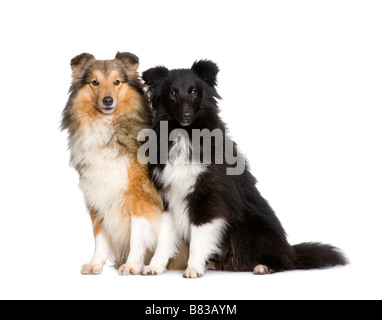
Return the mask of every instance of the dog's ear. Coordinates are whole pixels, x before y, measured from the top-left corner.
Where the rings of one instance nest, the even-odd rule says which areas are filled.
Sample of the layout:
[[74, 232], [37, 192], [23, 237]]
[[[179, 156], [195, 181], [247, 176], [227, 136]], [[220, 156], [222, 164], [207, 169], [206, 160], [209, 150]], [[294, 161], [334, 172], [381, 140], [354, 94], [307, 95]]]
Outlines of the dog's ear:
[[151, 87], [153, 85], [168, 75], [169, 71], [166, 67], [160, 66], [159, 67], [153, 68], [146, 71], [142, 74], [142, 78], [147, 86]]
[[219, 71], [217, 64], [209, 60], [199, 60], [201, 61], [196, 61], [193, 65], [191, 69], [195, 73], [209, 85], [213, 87], [217, 86], [217, 75]]
[[129, 72], [136, 72], [138, 68], [139, 64], [139, 58], [135, 55], [131, 53], [127, 52], [123, 52], [123, 53], [118, 52], [116, 55], [115, 59], [120, 61]]
[[73, 74], [77, 74], [81, 72], [84, 68], [87, 63], [92, 60], [95, 60], [95, 58], [93, 55], [86, 53], [82, 53], [82, 54], [75, 57], [71, 60], [71, 66], [73, 73]]

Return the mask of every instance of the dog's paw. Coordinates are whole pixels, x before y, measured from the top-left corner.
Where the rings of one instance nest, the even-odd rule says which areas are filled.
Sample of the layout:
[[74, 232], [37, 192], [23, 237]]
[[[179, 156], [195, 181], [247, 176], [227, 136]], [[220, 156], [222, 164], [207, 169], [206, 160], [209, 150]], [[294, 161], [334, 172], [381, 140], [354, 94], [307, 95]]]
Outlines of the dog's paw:
[[84, 264], [81, 269], [81, 274], [84, 275], [98, 275], [102, 273], [104, 264]]
[[159, 275], [163, 274], [166, 268], [162, 266], [149, 265], [144, 267], [143, 270], [142, 274], [145, 275]]
[[213, 262], [209, 262], [207, 265], [207, 270], [218, 270], [215, 263]]
[[122, 275], [136, 275], [141, 274], [142, 270], [142, 266], [140, 265], [127, 263], [127, 264], [122, 265], [119, 269], [119, 274]]
[[257, 265], [254, 269], [254, 273], [257, 275], [265, 275], [273, 273], [273, 272], [268, 266], [259, 264], [260, 265]]
[[192, 267], [188, 267], [183, 276], [185, 278], [201, 278], [203, 275], [205, 270], [201, 268], [194, 267], [190, 266]]

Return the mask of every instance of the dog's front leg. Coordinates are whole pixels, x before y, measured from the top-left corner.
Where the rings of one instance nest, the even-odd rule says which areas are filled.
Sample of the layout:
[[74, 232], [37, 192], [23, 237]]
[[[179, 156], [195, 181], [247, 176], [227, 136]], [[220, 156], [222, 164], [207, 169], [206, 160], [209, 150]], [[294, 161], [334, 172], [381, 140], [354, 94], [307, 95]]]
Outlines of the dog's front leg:
[[97, 234], [95, 231], [95, 249], [93, 257], [89, 263], [82, 266], [81, 271], [82, 275], [97, 275], [102, 273], [105, 264], [110, 255], [110, 249], [107, 237], [100, 226]]
[[206, 268], [206, 264], [209, 258], [214, 254], [219, 253], [219, 244], [222, 238], [223, 231], [226, 224], [223, 219], [216, 219], [212, 221], [212, 222], [200, 225], [191, 224], [191, 231], [190, 254], [188, 263], [188, 267], [184, 274], [184, 278], [198, 278], [203, 276], [205, 272]]
[[143, 275], [157, 275], [161, 274], [165, 271], [170, 258], [174, 257], [177, 252], [177, 236], [176, 231], [173, 224], [173, 215], [169, 212], [163, 212], [159, 232], [157, 246], [155, 253], [149, 265], [143, 268]]
[[120, 275], [136, 275], [141, 273], [144, 265], [144, 260], [146, 252], [148, 247], [152, 247], [155, 242], [156, 238], [152, 226], [151, 222], [145, 218], [131, 216], [131, 227], [130, 250], [129, 255], [126, 264], [122, 265], [119, 270]]

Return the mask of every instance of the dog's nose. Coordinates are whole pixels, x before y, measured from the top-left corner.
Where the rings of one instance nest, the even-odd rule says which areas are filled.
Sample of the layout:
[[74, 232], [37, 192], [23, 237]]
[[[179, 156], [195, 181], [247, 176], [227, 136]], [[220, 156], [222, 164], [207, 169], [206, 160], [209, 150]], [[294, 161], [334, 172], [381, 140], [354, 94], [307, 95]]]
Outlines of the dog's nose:
[[187, 112], [183, 114], [183, 119], [187, 121], [191, 120], [192, 116], [191, 113]]
[[109, 96], [107, 98], [106, 96], [103, 100], [104, 105], [107, 106], [111, 106], [113, 103], [113, 98]]

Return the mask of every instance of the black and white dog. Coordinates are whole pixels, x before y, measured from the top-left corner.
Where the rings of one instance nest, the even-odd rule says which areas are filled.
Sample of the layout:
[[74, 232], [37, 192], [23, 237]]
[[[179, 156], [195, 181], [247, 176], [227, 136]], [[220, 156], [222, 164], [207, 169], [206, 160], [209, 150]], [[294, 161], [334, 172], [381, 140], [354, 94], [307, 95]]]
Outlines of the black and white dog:
[[[219, 98], [215, 88], [217, 83], [218, 66], [211, 61], [203, 60], [194, 63], [191, 69], [168, 70], [164, 67], [157, 67], [144, 72], [143, 79], [148, 88], [150, 97], [155, 114], [153, 129], [163, 139], [158, 139], [158, 157], [162, 160], [157, 164], [151, 164], [151, 175], [164, 200], [165, 207], [156, 251], [149, 266], [144, 267], [143, 274], [160, 274], [164, 272], [169, 259], [175, 255], [180, 242], [185, 241], [190, 247], [188, 267], [184, 274], [186, 278], [201, 277], [207, 268], [231, 271], [253, 271], [257, 274], [266, 274], [286, 270], [319, 268], [346, 264], [347, 260], [340, 250], [332, 246], [319, 243], [305, 243], [293, 246], [288, 243], [284, 229], [272, 209], [256, 188], [256, 180], [249, 171], [245, 162], [238, 153], [234, 143], [230, 143], [225, 134], [226, 128], [220, 117], [217, 102]], [[206, 155], [205, 140], [198, 149], [193, 133], [204, 130], [210, 132], [221, 132], [220, 142], [216, 135], [209, 142], [210, 152], [209, 161], [205, 161]], [[225, 154], [229, 145], [238, 162], [234, 164], [225, 157], [217, 159], [219, 150]], [[163, 145], [168, 143], [168, 151], [163, 149]], [[179, 133], [175, 137], [171, 136], [174, 131]], [[242, 166], [237, 175], [233, 172]]]

